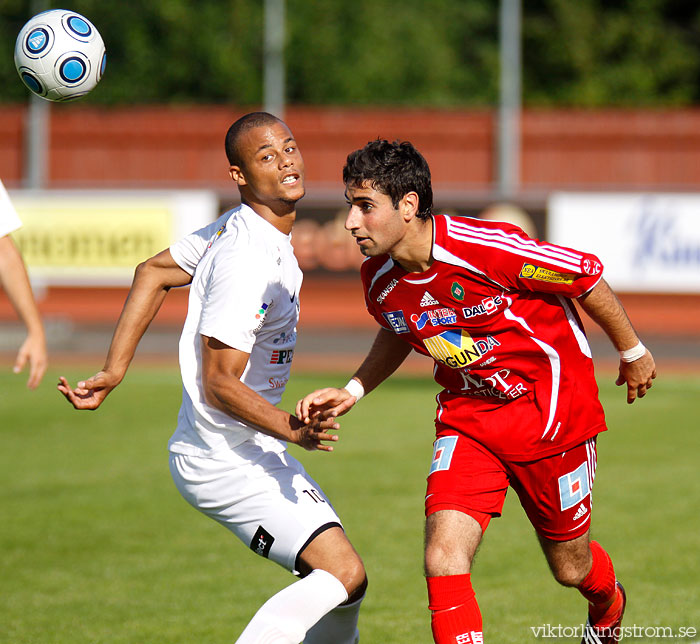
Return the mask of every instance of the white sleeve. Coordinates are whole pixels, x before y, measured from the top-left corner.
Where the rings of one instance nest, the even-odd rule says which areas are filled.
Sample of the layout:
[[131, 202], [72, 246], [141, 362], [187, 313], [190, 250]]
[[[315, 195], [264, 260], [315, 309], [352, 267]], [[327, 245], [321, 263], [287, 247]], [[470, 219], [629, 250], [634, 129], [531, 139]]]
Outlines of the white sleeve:
[[220, 217], [214, 222], [188, 235], [170, 246], [170, 252], [175, 262], [184, 270], [192, 276], [198, 264], [209, 246], [211, 241], [225, 225], [231, 213], [229, 211]]
[[0, 237], [3, 237], [21, 227], [22, 223], [1, 181], [0, 182]]
[[[198, 333], [210, 337], [214, 337], [228, 346], [248, 353], [252, 351], [257, 333], [262, 326], [269, 307], [273, 305], [272, 289], [265, 265], [256, 249], [246, 245], [233, 245], [225, 252], [220, 252], [214, 259], [205, 282], [205, 291]], [[251, 270], [251, 266], [255, 266], [255, 270]]]

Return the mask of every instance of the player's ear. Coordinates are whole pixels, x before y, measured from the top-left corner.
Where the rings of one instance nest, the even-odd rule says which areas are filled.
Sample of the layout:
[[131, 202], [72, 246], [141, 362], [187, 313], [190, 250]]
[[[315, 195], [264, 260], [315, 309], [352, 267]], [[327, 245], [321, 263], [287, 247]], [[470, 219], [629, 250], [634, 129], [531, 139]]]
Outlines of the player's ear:
[[399, 210], [406, 221], [408, 221], [416, 216], [419, 208], [419, 197], [416, 192], [411, 191], [404, 195], [399, 203]]
[[236, 165], [231, 165], [229, 169], [229, 174], [232, 179], [238, 186], [242, 186], [247, 184], [243, 170], [240, 166]]

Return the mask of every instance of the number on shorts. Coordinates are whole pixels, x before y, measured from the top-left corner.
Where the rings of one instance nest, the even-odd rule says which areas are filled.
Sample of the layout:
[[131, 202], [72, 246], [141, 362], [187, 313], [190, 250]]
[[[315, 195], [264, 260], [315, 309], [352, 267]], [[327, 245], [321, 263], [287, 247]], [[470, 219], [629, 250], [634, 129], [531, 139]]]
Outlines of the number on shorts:
[[450, 466], [453, 455], [457, 442], [458, 436], [445, 436], [436, 440], [434, 444], [434, 451], [432, 464], [429, 475], [437, 471], [448, 470]]

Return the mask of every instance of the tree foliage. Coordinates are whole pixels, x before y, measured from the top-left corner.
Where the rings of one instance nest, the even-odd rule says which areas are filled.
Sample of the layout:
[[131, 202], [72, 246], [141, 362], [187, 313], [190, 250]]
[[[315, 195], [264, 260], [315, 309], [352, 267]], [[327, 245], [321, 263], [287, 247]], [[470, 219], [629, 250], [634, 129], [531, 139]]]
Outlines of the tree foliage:
[[[288, 101], [293, 104], [348, 105], [493, 106], [498, 100], [498, 0], [313, 0], [287, 0], [286, 72]], [[682, 0], [523, 0], [523, 102], [531, 106], [690, 105], [700, 103], [700, 4]], [[91, 18], [102, 34], [108, 50], [107, 72], [99, 88], [83, 101], [103, 104], [164, 103], [231, 103], [254, 106], [262, 102], [264, 0], [120, 0], [116, 3], [99, 0], [45, 1], [46, 8], [67, 6]], [[18, 30], [42, 2], [23, 0], [4, 0], [0, 6], [0, 101], [24, 101], [27, 95], [14, 70], [12, 51]]]

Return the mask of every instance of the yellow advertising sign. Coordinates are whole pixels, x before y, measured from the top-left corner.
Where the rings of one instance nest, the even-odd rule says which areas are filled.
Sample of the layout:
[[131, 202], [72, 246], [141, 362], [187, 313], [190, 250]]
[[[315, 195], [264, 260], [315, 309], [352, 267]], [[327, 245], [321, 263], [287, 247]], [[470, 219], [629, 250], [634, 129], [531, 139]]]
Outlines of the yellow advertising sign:
[[196, 200], [197, 195], [181, 193], [95, 192], [75, 193], [20, 193], [12, 198], [23, 224], [21, 228], [13, 233], [13, 238], [22, 252], [32, 278], [55, 284], [130, 284], [136, 265], [168, 247], [181, 236], [215, 219], [217, 212], [211, 208], [211, 200]]
[[20, 214], [24, 225], [13, 236], [21, 250], [28, 266], [33, 268], [48, 267], [58, 268], [69, 267], [100, 268], [121, 267], [134, 268], [137, 264], [169, 246], [171, 242], [172, 214], [166, 207], [131, 207], [125, 211], [123, 207], [116, 207], [80, 202], [79, 205], [52, 207], [50, 214], [38, 207], [23, 209]]

